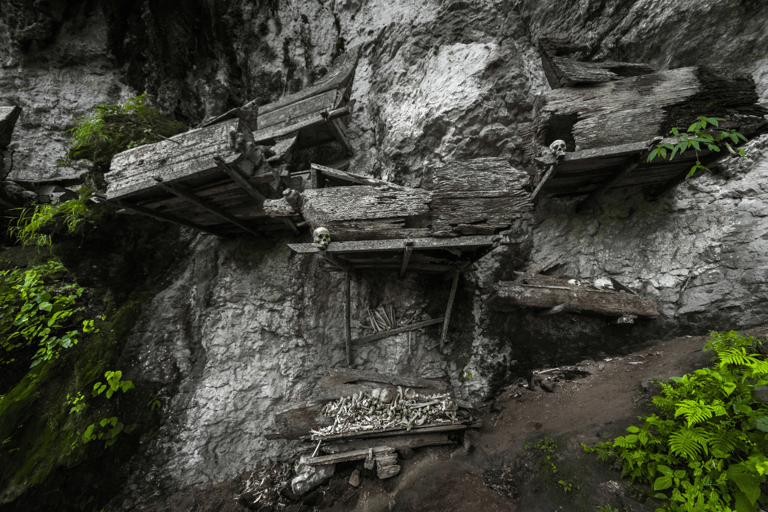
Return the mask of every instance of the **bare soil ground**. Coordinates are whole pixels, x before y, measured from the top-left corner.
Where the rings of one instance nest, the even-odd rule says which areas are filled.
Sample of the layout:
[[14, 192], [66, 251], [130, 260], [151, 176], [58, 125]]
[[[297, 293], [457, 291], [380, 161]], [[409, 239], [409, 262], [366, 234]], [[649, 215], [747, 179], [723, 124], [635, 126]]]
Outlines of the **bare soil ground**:
[[[620, 480], [620, 473], [582, 450], [581, 443], [590, 445], [619, 435], [649, 409], [647, 403], [653, 390], [647, 383], [652, 379], [664, 379], [689, 373], [708, 364], [711, 356], [701, 351], [706, 337], [685, 337], [650, 345], [624, 356], [583, 362], [578, 366], [587, 370], [580, 378], [550, 382], [551, 392], [535, 386], [535, 390], [516, 385], [506, 388], [496, 400], [480, 411], [484, 427], [467, 434], [463, 446], [418, 449], [412, 458], [398, 461], [402, 468], [399, 476], [383, 481], [373, 476], [364, 477], [357, 489], [347, 483], [351, 472], [363, 463], [340, 464], [333, 479], [303, 501], [284, 509], [291, 512], [322, 510], [346, 512], [411, 511], [551, 512], [556, 511], [592, 512], [599, 506], [610, 505], [623, 511], [653, 510], [658, 504], [649, 501], [629, 482]], [[244, 487], [243, 477], [214, 485], [191, 489], [156, 504], [151, 510], [180, 512], [235, 511], [249, 510], [233, 499]], [[554, 450], [548, 461], [544, 452], [529, 447], [549, 438]], [[766, 336], [768, 327], [748, 331], [753, 335]], [[540, 373], [542, 378], [555, 372]]]

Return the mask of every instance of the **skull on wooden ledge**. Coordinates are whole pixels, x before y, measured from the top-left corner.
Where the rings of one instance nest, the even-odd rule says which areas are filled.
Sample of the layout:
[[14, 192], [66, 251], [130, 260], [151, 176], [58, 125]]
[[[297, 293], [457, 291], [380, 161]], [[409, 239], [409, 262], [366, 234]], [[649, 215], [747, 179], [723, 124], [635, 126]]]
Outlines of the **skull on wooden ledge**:
[[566, 151], [566, 141], [557, 139], [550, 144], [550, 148], [556, 156], [564, 155]]
[[328, 229], [324, 227], [319, 227], [314, 230], [313, 235], [313, 240], [315, 244], [318, 248], [322, 250], [326, 250], [331, 241], [331, 235]]

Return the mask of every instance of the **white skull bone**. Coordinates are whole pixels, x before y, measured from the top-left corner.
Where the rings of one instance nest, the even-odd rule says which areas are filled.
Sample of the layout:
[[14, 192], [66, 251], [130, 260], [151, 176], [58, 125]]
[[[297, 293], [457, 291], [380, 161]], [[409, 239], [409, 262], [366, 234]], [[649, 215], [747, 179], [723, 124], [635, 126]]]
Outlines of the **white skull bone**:
[[566, 150], [566, 145], [565, 141], [559, 139], [554, 141], [554, 142], [550, 144], [550, 149], [557, 155], [565, 154]]
[[331, 235], [328, 229], [323, 227], [319, 227], [313, 231], [313, 240], [316, 245], [325, 250], [331, 241]]

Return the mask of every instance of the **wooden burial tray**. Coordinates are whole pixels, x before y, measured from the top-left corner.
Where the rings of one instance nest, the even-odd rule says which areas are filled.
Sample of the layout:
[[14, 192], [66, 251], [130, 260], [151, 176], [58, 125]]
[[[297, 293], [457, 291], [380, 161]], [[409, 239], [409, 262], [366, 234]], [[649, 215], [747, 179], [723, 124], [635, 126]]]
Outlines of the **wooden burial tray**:
[[263, 202], [266, 197], [273, 197], [282, 191], [281, 177], [266, 160], [260, 148], [256, 146], [251, 131], [245, 122], [236, 117], [216, 124], [187, 132], [158, 143], [139, 147], [120, 153], [113, 158], [110, 172], [105, 176], [107, 183], [107, 199], [128, 209], [216, 234], [225, 234], [244, 231], [258, 235], [263, 231], [291, 229], [297, 232], [294, 221], [301, 219], [297, 215], [275, 220], [264, 213]]
[[619, 290], [599, 289], [588, 284], [536, 274], [527, 274], [515, 281], [497, 283], [495, 291], [488, 300], [489, 307], [500, 310], [510, 310], [522, 307], [544, 310], [542, 315], [555, 314], [563, 312], [599, 314], [617, 319], [615, 323], [633, 323], [635, 318], [653, 319], [658, 317], [656, 304], [650, 300], [644, 299], [614, 280], [614, 287]]

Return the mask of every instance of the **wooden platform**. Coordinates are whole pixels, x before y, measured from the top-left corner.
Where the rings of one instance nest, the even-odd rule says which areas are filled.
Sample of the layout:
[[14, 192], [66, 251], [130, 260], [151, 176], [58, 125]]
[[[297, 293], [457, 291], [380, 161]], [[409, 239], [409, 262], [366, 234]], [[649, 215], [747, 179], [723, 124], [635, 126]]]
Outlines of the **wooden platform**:
[[501, 235], [478, 235], [449, 238], [425, 238], [335, 242], [331, 242], [325, 250], [321, 250], [313, 243], [289, 244], [290, 249], [299, 254], [309, 254], [321, 256], [324, 268], [333, 271], [396, 271], [403, 275], [408, 272], [447, 274], [463, 270], [496, 247], [505, 243], [505, 237]]
[[495, 291], [488, 300], [489, 307], [500, 310], [514, 310], [522, 307], [543, 310], [542, 314], [573, 313], [588, 313], [624, 319], [620, 323], [633, 323], [635, 318], [652, 319], [658, 317], [656, 303], [640, 297], [626, 288], [620, 291], [603, 289], [598, 289], [586, 283], [578, 284], [569, 283], [568, 280], [538, 275], [527, 275], [515, 281], [501, 282], [495, 285]]

